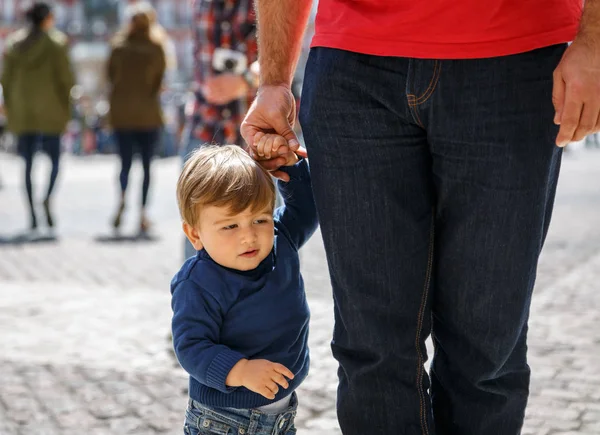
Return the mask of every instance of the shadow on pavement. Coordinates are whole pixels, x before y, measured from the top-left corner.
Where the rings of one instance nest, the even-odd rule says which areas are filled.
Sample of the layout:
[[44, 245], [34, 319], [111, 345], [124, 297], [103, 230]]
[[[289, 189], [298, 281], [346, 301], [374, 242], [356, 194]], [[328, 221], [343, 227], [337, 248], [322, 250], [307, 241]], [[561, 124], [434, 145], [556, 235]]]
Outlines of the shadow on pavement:
[[28, 233], [24, 233], [11, 236], [0, 236], [0, 246], [5, 245], [16, 245], [33, 244], [56, 243], [59, 241], [58, 237], [55, 235], [39, 235]]
[[97, 236], [94, 240], [98, 243], [123, 243], [156, 242], [161, 239], [155, 235], [144, 233], [139, 233], [132, 235], [115, 234], [107, 235], [101, 235]]

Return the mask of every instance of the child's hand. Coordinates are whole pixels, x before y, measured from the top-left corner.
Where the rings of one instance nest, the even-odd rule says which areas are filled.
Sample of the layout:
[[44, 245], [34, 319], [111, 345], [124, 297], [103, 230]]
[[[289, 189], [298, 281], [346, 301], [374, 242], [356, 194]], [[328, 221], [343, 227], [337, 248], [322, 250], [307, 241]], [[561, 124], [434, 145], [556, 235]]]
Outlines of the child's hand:
[[226, 379], [226, 385], [234, 387], [239, 386], [243, 386], [252, 391], [272, 400], [279, 390], [279, 386], [287, 389], [289, 385], [286, 377], [293, 380], [294, 376], [293, 373], [283, 365], [262, 359], [252, 360], [242, 359], [232, 368]]
[[277, 134], [265, 134], [260, 132], [255, 135], [254, 140], [258, 157], [254, 156], [253, 157], [258, 160], [269, 160], [273, 158], [281, 157], [285, 158], [285, 163], [281, 166], [291, 166], [298, 162], [298, 157], [295, 152], [291, 151], [288, 146], [288, 142], [284, 137]]

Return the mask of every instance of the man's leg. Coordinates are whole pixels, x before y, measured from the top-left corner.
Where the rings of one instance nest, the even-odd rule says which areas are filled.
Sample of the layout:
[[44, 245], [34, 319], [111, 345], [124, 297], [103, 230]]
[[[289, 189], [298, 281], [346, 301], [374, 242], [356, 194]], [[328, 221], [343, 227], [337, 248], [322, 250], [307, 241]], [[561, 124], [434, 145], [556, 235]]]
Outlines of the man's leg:
[[335, 304], [335, 327], [332, 351], [339, 363], [338, 418], [344, 435], [369, 435], [395, 433], [405, 435], [430, 435], [430, 407], [427, 392], [429, 381], [423, 367], [426, 356], [424, 341], [430, 330], [429, 288], [432, 254], [432, 234], [434, 197], [431, 176], [431, 158], [424, 131], [413, 122], [406, 100], [406, 81], [407, 59], [375, 57], [319, 47], [311, 51], [305, 77], [300, 116], [310, 160], [313, 185], [330, 272]]
[[538, 258], [549, 224], [559, 170], [561, 150], [553, 144], [558, 128], [553, 124], [552, 73], [564, 51], [565, 46], [555, 46], [527, 53], [492, 59], [453, 61], [441, 61], [441, 80], [430, 100], [417, 108], [426, 127], [433, 155], [433, 171], [437, 194], [432, 312], [435, 353], [431, 370], [433, 406], [437, 435], [519, 435], [528, 396], [530, 370], [526, 358], [527, 321]]

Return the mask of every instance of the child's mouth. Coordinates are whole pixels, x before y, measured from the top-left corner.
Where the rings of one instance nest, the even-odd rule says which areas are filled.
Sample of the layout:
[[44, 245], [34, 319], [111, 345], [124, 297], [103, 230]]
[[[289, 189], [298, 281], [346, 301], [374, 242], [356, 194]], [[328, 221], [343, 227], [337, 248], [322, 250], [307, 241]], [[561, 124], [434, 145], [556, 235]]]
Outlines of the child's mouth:
[[246, 253], [241, 254], [241, 256], [247, 258], [251, 258], [257, 255], [258, 254], [258, 250], [256, 249], [252, 250], [251, 250], [244, 252]]

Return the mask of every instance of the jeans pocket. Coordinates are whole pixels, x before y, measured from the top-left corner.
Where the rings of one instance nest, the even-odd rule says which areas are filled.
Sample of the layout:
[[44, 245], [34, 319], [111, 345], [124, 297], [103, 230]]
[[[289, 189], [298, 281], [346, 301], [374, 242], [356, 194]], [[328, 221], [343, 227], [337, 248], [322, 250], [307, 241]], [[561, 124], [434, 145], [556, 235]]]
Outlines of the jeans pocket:
[[228, 422], [224, 421], [213, 415], [203, 415], [198, 422], [199, 435], [233, 435], [237, 433], [237, 430], [232, 427]]

